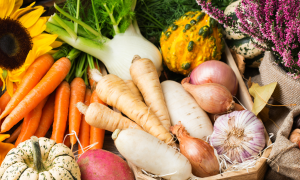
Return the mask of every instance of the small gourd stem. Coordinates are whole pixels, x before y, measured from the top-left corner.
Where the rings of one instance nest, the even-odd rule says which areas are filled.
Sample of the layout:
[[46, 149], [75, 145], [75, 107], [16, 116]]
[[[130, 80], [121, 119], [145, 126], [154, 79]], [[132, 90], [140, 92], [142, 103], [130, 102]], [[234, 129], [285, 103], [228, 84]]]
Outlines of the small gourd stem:
[[45, 169], [43, 165], [41, 152], [39, 142], [37, 137], [36, 136], [32, 136], [31, 139], [32, 145], [33, 159], [34, 167], [37, 171], [38, 173], [44, 171]]

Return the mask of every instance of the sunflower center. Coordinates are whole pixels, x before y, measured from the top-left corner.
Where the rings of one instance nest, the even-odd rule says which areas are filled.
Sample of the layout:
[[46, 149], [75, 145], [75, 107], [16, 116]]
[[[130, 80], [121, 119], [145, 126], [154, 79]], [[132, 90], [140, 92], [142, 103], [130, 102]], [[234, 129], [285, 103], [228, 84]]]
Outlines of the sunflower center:
[[6, 54], [10, 57], [14, 56], [18, 51], [19, 47], [20, 46], [16, 43], [18, 43], [13, 36], [13, 34], [7, 34], [3, 35], [0, 39], [0, 48], [2, 51], [2, 52]]
[[28, 53], [32, 48], [32, 40], [30, 35], [26, 28], [17, 20], [13, 20], [9, 18], [3, 18], [5, 19], [0, 18], [0, 67], [11, 71], [12, 70], [20, 68], [24, 63], [26, 59]]

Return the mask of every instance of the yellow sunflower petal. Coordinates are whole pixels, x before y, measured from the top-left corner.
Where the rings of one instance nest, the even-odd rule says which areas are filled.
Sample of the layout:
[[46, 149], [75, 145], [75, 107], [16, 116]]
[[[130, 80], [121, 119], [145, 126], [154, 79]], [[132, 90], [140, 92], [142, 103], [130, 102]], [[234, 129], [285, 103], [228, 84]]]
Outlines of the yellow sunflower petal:
[[10, 77], [10, 73], [8, 70], [8, 78], [6, 78], [6, 89], [9, 95], [12, 96], [13, 94], [13, 83], [14, 82], [10, 81], [9, 75]]
[[37, 57], [36, 53], [37, 49], [36, 47], [33, 47], [33, 49], [29, 51], [29, 52], [23, 65], [19, 68], [10, 72], [9, 75], [9, 77], [10, 81], [18, 83], [20, 83], [25, 73], [28, 68], [34, 61]]
[[36, 3], [34, 2], [28, 6], [27, 7], [16, 10], [10, 17], [11, 18], [15, 20], [19, 18], [19, 17], [32, 9], [32, 6]]
[[36, 53], [37, 57], [38, 57], [49, 52], [51, 49], [52, 51], [52, 47], [50, 46], [43, 46], [45, 47], [38, 48], [38, 49]]
[[23, 4], [23, 0], [15, 0], [15, 3], [14, 8], [12, 12], [13, 13], [19, 9], [22, 5]]
[[55, 41], [58, 36], [59, 35], [53, 34], [55, 35], [49, 34], [41, 34], [33, 38], [32, 39], [33, 45], [39, 47], [45, 46], [49, 46]]
[[44, 10], [43, 6], [37, 6], [36, 5], [35, 10], [34, 10], [26, 14], [19, 18], [19, 20], [25, 28], [28, 28], [34, 25], [40, 17], [44, 11]]
[[4, 18], [5, 17], [10, 16], [11, 13], [13, 9], [15, 4], [15, 0], [0, 0], [0, 18]]
[[0, 70], [0, 78], [3, 83], [2, 90], [2, 92], [5, 88], [5, 82], [3, 76], [2, 77], [3, 71], [1, 67]]
[[31, 37], [34, 37], [40, 34], [46, 29], [46, 25], [45, 23], [47, 22], [47, 18], [42, 17], [40, 18], [39, 18], [37, 22], [32, 26], [29, 28], [26, 29], [29, 31]]
[[50, 46], [54, 48], [60, 47], [63, 43], [64, 42], [58, 41], [54, 41]]
[[10, 135], [8, 134], [0, 134], [0, 142], [1, 142], [10, 137]]

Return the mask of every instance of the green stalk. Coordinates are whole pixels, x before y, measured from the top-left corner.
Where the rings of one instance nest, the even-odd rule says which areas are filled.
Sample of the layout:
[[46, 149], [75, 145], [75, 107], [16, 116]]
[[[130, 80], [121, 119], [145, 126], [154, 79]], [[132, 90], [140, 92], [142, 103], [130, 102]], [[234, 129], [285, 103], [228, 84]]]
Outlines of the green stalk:
[[[80, 0], [77, 0], [77, 5], [76, 14], [76, 18], [79, 19], [79, 12]], [[77, 35], [78, 24], [76, 21], [74, 24], [74, 30]]]
[[84, 73], [84, 81], [87, 87], [88, 85], [89, 87], [88, 74], [87, 76], [88, 71], [87, 73], [88, 63], [86, 63], [85, 69], [86, 69]]
[[91, 0], [91, 2], [92, 6], [95, 19], [95, 22], [97, 30], [101, 35], [101, 33], [98, 20], [95, 9], [94, 5], [94, 1], [93, 3], [94, 0]]
[[91, 55], [87, 54], [87, 58], [88, 64], [91, 69], [95, 69], [94, 62], [93, 61], [93, 57]]
[[69, 52], [68, 48], [64, 47], [61, 47], [59, 51], [52, 55], [55, 61], [63, 57], [66, 57], [67, 56]]
[[86, 53], [83, 54], [79, 57], [77, 62], [78, 62], [75, 72], [75, 77], [82, 77], [86, 70], [85, 67], [84, 69], [86, 62], [85, 64], [86, 60]]
[[75, 75], [76, 66], [75, 65], [75, 61], [71, 61], [71, 69], [65, 78], [65, 79], [68, 83], [72, 83], [70, 82], [74, 79]]
[[64, 9], [59, 8], [55, 3], [54, 5], [55, 9], [59, 11], [62, 14], [71, 20], [79, 24], [90, 32], [96, 36], [98, 36], [102, 37], [102, 35], [100, 34], [91, 27], [89, 26], [85, 23], [72, 16], [63, 10]]
[[[115, 33], [115, 34], [119, 34], [120, 32], [118, 25], [118, 24], [115, 19], [113, 15], [113, 7], [111, 12], [110, 10], [109, 10], [105, 2], [103, 5], [104, 6], [106, 10], [109, 15], [110, 18], [112, 22]], [[119, 22], [122, 20], [120, 19], [117, 21]]]
[[72, 62], [73, 61], [80, 55], [81, 51], [77, 49], [73, 48], [68, 54], [66, 57], [67, 58]]
[[[95, 36], [95, 35], [90, 33], [80, 26], [78, 28], [77, 35], [80, 36], [91, 39], [100, 39], [100, 38]], [[68, 27], [72, 29], [74, 28], [74, 24], [72, 22], [62, 19], [58, 16]], [[55, 21], [52, 17], [52, 16], [48, 19], [48, 23], [49, 22], [57, 26], [61, 27], [60, 24]]]
[[49, 22], [47, 22], [46, 25], [46, 29], [45, 31], [52, 34], [57, 34], [59, 39], [60, 39], [73, 47], [79, 50], [87, 53], [90, 54], [98, 59], [105, 59], [105, 57], [107, 57], [110, 52], [109, 48], [106, 46], [105, 46], [110, 40], [107, 38], [101, 41], [103, 42], [100, 43], [96, 42], [87, 38], [85, 38], [78, 36], [76, 41], [72, 39], [72, 37], [63, 29]]
[[75, 40], [77, 39], [77, 34], [68, 26], [63, 22], [57, 14], [54, 14], [52, 17], [57, 23], [69, 33], [71, 37]]

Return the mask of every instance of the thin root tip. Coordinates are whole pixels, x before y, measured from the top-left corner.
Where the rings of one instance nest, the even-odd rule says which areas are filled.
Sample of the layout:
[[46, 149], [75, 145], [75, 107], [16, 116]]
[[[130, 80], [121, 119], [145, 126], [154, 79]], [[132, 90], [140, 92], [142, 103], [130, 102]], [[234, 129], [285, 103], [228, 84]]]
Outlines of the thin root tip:
[[87, 106], [83, 103], [82, 102], [78, 102], [76, 105], [77, 109], [83, 114], [85, 114], [85, 113], [87, 110], [88, 106]]
[[91, 79], [92, 79], [96, 82], [99, 82], [103, 76], [101, 72], [97, 69], [90, 69], [89, 72]]

